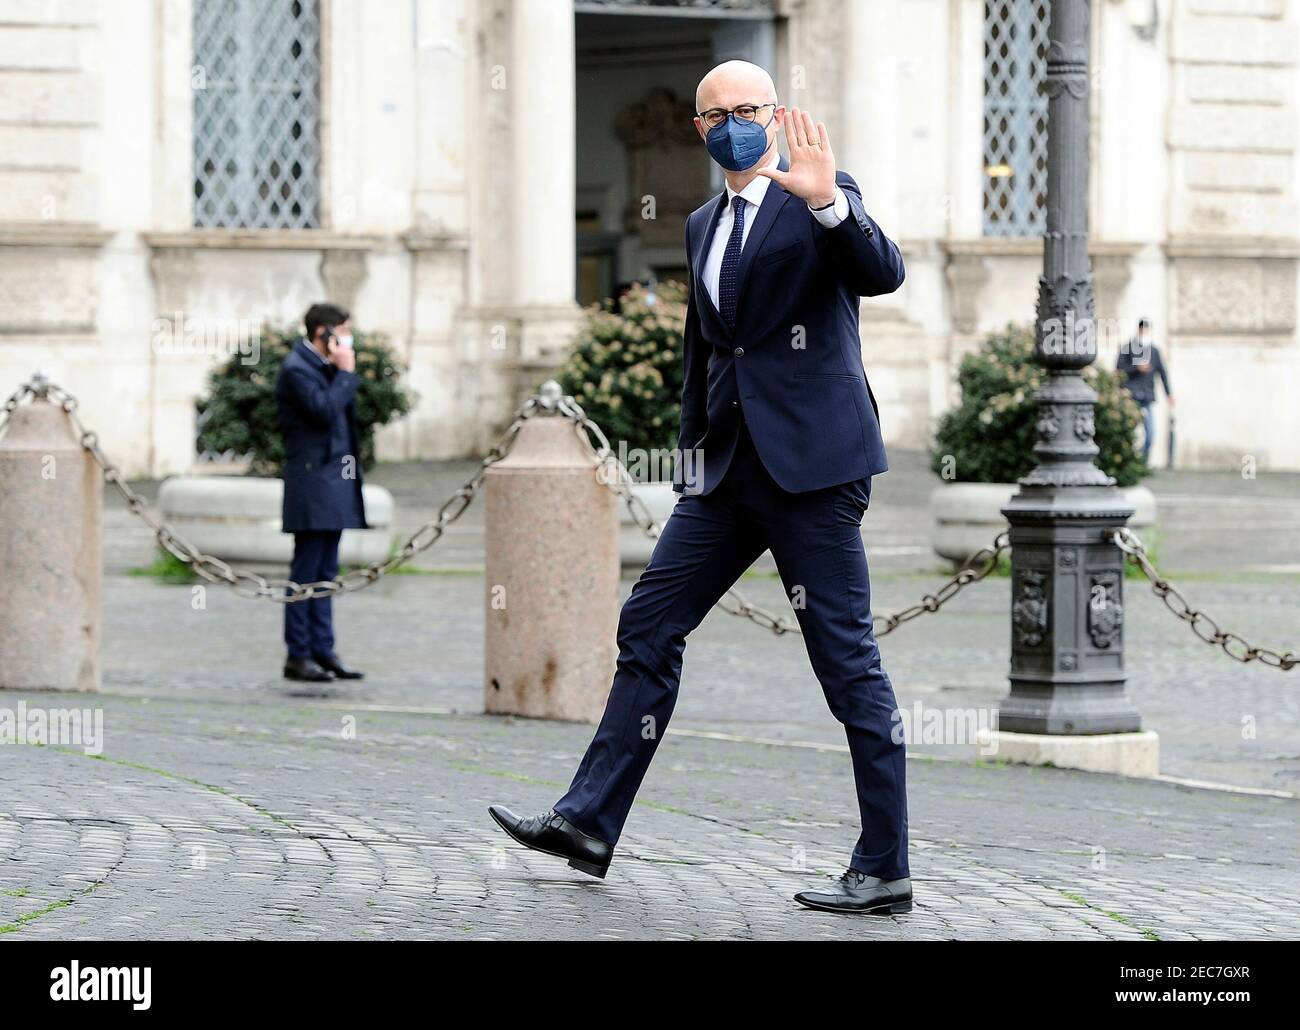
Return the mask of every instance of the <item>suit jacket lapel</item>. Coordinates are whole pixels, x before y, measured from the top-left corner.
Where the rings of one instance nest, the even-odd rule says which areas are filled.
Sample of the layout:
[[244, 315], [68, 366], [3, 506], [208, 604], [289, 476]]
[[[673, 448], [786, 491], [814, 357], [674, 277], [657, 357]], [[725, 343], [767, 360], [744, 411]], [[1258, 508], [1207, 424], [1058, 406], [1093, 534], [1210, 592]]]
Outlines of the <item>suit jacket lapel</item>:
[[726, 209], [727, 195], [724, 189], [716, 199], [708, 215], [708, 219], [703, 236], [693, 260], [694, 278], [699, 297], [697, 299], [700, 304], [706, 305], [721, 325], [725, 324], [712, 299], [707, 285], [704, 280], [704, 269], [721, 214]]
[[[766, 236], [774, 224], [783, 207], [791, 195], [774, 181], [770, 181], [742, 251], [737, 271], [737, 322], [742, 312], [749, 272]], [[781, 157], [778, 166], [781, 171], [788, 171], [788, 161]]]

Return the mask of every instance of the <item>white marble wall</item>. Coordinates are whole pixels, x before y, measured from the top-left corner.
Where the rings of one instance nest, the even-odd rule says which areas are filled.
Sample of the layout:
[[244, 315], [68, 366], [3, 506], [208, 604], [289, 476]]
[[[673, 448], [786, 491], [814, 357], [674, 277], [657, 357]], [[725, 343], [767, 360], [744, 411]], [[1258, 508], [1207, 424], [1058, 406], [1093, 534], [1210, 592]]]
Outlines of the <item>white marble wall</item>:
[[1300, 253], [1297, 202], [1297, 59], [1300, 54], [1297, 4], [1283, 0], [1190, 0], [1172, 7], [1169, 23], [1168, 321], [1171, 335], [1169, 361], [1178, 399], [1179, 453], [1190, 464], [1232, 466], [1253, 461], [1261, 467], [1300, 467], [1300, 420], [1294, 400], [1300, 390], [1300, 347], [1296, 334], [1297, 257]]
[[[1300, 221], [1296, 208], [1296, 31], [1299, 14], [1295, 0], [1093, 0], [1091, 233], [1100, 317], [1119, 321], [1105, 328], [1123, 339], [1140, 316], [1150, 317], [1165, 352], [1179, 405], [1178, 463], [1185, 466], [1235, 467], [1249, 456], [1262, 468], [1300, 468], [1300, 435], [1291, 399], [1300, 385], [1300, 354], [1294, 314]], [[911, 169], [903, 195], [901, 231], [909, 265], [905, 315], [945, 341], [928, 350], [933, 382], [931, 420], [955, 397], [948, 385], [961, 353], [1007, 321], [1032, 321], [1040, 252], [1038, 242], [981, 239], [982, 1], [978, 0], [917, 1], [900, 20], [916, 17], [896, 73], [903, 83], [918, 60], [924, 62], [925, 82], [906, 91], [895, 149], [900, 167]], [[946, 173], [945, 226], [936, 225], [934, 171]], [[1155, 459], [1164, 461], [1166, 407], [1161, 402]], [[929, 97], [929, 127], [906, 115]], [[941, 81], [948, 93], [938, 111], [932, 99]], [[926, 148], [934, 127], [944, 144]], [[935, 30], [946, 27], [947, 37], [936, 47]], [[1098, 360], [1114, 362], [1113, 344]]]
[[[158, 317], [290, 322], [327, 293], [353, 307], [358, 325], [387, 333], [408, 363], [419, 407], [379, 441], [384, 458], [450, 456], [482, 451], [523, 390], [557, 361], [573, 328], [574, 50], [572, 10], [565, 0], [324, 0], [324, 228], [308, 233], [198, 231], [191, 227], [191, 0], [0, 0], [0, 392], [42, 367], [83, 397], [86, 417], [133, 475], [182, 471], [192, 461], [193, 403], [213, 360], [159, 352], [152, 340]], [[1145, 38], [1151, 5], [1143, 0], [1094, 0], [1092, 226], [1101, 316], [1154, 319], [1179, 393], [1180, 463], [1223, 467], [1252, 455], [1262, 467], [1300, 468], [1300, 348], [1296, 334], [1299, 168], [1295, 159], [1297, 0], [1158, 0], [1155, 35]], [[982, 239], [982, 0], [782, 0], [776, 35], [776, 79], [784, 100], [811, 109], [831, 127], [841, 165], [858, 177], [869, 209], [904, 246], [910, 277], [900, 294], [864, 304], [864, 354], [891, 442], [919, 447], [951, 400], [956, 361], [988, 330], [1033, 319], [1038, 243]]]

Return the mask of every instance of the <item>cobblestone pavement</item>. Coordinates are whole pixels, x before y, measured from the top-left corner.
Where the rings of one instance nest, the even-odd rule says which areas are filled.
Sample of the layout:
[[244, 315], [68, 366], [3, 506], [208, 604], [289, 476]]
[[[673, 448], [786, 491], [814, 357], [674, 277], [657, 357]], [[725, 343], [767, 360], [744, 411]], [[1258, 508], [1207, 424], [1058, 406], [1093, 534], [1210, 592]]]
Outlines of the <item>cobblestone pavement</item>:
[[[105, 513], [104, 694], [107, 742], [103, 757], [23, 745], [0, 751], [0, 937], [822, 937], [1295, 937], [1300, 930], [1298, 800], [977, 761], [973, 745], [930, 745], [913, 733], [908, 764], [917, 908], [906, 917], [857, 919], [805, 912], [789, 901], [793, 892], [842, 866], [857, 821], [841, 727], [828, 714], [798, 637], [776, 637], [716, 611], [690, 639], [678, 710], [606, 882], [513, 846], [486, 818], [488, 802], [541, 810], [563, 791], [592, 730], [588, 727], [482, 717], [482, 513], [476, 505], [412, 575], [398, 575], [337, 603], [341, 652], [371, 673], [366, 682], [309, 690], [280, 680], [279, 608], [211, 588], [197, 611], [189, 589], [126, 573], [152, 559], [151, 537], [111, 500]], [[1137, 581], [1128, 582], [1126, 620], [1130, 684], [1147, 726], [1160, 732], [1164, 774], [1275, 792], [1296, 792], [1300, 769], [1300, 674], [1241, 666], [1199, 642]], [[1153, 483], [1161, 501], [1160, 564], [1181, 577], [1190, 599], [1254, 642], [1294, 648], [1300, 635], [1300, 477], [1170, 473]], [[881, 649], [902, 704], [988, 714], [1006, 689], [1008, 581], [991, 578], [945, 608], [886, 637]], [[880, 483], [865, 525], [878, 613], [905, 607], [940, 580], [928, 545], [928, 479], [920, 455], [901, 453]], [[374, 477], [395, 491], [403, 530], [419, 523], [467, 474], [468, 463], [383, 466]], [[767, 561], [759, 562], [743, 589], [770, 608], [786, 603]], [[0, 707], [86, 705], [87, 697], [5, 693]]]
[[[359, 687], [328, 699], [273, 697], [228, 701], [106, 697], [104, 755], [26, 745], [8, 746], [0, 792], [0, 938], [160, 938], [971, 938], [1102, 939], [1293, 938], [1300, 934], [1300, 890], [1294, 869], [1296, 802], [1061, 771], [916, 760], [909, 762], [915, 910], [899, 917], [847, 917], [801, 910], [791, 893], [839, 869], [856, 833], [848, 755], [832, 749], [762, 745], [669, 732], [606, 880], [599, 882], [512, 844], [488, 821], [486, 804], [500, 799], [525, 810], [545, 808], [562, 790], [590, 733], [589, 727], [488, 717], [368, 710]], [[5, 704], [82, 705], [87, 697], [5, 694]]]
[[[1148, 728], [1161, 734], [1161, 769], [1169, 775], [1289, 792], [1300, 791], [1300, 670], [1287, 673], [1235, 663], [1198, 640], [1133, 580], [1125, 603], [1130, 687]], [[279, 608], [208, 589], [206, 611], [193, 611], [189, 587], [165, 586], [140, 577], [112, 576], [105, 581], [105, 689], [117, 692], [243, 699], [282, 694]], [[367, 671], [366, 695], [373, 703], [482, 712], [483, 577], [476, 573], [440, 575], [401, 575], [335, 603], [340, 651]], [[778, 637], [722, 612], [713, 612], [689, 639], [674, 726], [785, 740], [843, 743], [842, 729], [829, 714], [799, 637]], [[881, 642], [884, 661], [905, 712], [918, 704], [986, 719], [1007, 690], [1009, 585], [1005, 579], [982, 582], [937, 614], [907, 624]], [[1265, 582], [1208, 580], [1191, 582], [1188, 592], [1205, 598], [1226, 625], [1254, 626], [1264, 640], [1299, 639], [1300, 588]], [[935, 576], [885, 574], [874, 577], [876, 611], [899, 609], [933, 587]], [[774, 609], [786, 602], [778, 580], [751, 577], [742, 586], [753, 599]], [[974, 759], [974, 746], [930, 744], [912, 735], [912, 750]]]
[[[1130, 579], [1126, 586], [1126, 659], [1131, 688], [1147, 727], [1161, 734], [1161, 769], [1169, 775], [1271, 790], [1300, 792], [1300, 672], [1241, 665], [1200, 641], [1153, 596], [1146, 581]], [[1231, 472], [1161, 472], [1148, 481], [1159, 498], [1158, 560], [1193, 603], [1253, 643], [1300, 651], [1300, 474], [1268, 474], [1248, 481]], [[111, 498], [106, 517], [106, 684], [114, 689], [154, 692], [160, 684], [218, 693], [278, 689], [278, 613], [213, 589], [207, 612], [192, 612], [189, 591], [117, 574], [150, 562], [153, 539]], [[474, 504], [439, 544], [421, 556], [421, 568], [439, 575], [402, 575], [339, 602], [340, 645], [347, 656], [375, 673], [368, 686], [377, 702], [481, 711], [482, 508]], [[767, 738], [839, 743], [842, 731], [826, 711], [798, 637], [777, 637], [717, 612], [690, 639], [677, 718], [681, 725]], [[986, 719], [1007, 692], [1009, 580], [993, 578], [970, 588], [939, 613], [905, 625], [882, 641], [883, 655], [902, 706], [953, 709]], [[938, 483], [919, 452], [892, 451], [890, 473], [878, 478], [864, 528], [872, 570], [875, 612], [891, 612], [909, 605], [943, 581], [939, 563], [929, 548], [928, 495]], [[466, 478], [472, 466], [464, 462], [381, 465], [371, 477], [394, 491], [401, 532], [412, 529]], [[788, 603], [765, 555], [741, 586], [756, 602], [778, 611]], [[973, 747], [913, 740], [914, 749], [971, 758]], [[234, 637], [244, 643], [233, 662], [225, 642]]]

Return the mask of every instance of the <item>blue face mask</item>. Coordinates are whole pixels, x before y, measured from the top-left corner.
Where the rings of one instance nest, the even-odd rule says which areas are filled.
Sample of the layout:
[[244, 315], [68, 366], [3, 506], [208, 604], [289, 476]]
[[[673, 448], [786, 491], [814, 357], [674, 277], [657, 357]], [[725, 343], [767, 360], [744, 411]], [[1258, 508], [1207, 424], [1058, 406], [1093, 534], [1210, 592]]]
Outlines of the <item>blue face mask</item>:
[[706, 147], [711, 157], [724, 169], [736, 172], [751, 168], [769, 148], [765, 125], [737, 120], [733, 115], [728, 115], [725, 121], [709, 131], [706, 137]]

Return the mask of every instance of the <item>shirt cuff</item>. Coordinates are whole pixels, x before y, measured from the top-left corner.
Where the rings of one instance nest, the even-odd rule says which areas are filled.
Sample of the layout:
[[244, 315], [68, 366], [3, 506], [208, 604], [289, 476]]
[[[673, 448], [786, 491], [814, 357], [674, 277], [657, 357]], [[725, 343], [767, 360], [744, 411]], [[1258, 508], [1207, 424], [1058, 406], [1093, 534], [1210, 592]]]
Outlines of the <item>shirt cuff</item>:
[[842, 222], [849, 214], [849, 204], [842, 190], [836, 185], [834, 204], [830, 206], [819, 210], [813, 210], [809, 208], [815, 219], [824, 227], [833, 228]]

